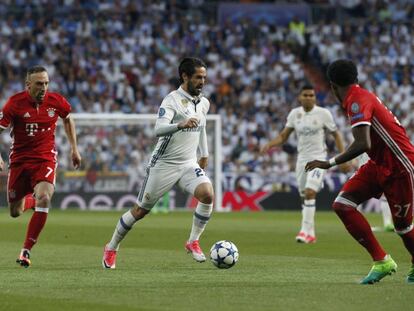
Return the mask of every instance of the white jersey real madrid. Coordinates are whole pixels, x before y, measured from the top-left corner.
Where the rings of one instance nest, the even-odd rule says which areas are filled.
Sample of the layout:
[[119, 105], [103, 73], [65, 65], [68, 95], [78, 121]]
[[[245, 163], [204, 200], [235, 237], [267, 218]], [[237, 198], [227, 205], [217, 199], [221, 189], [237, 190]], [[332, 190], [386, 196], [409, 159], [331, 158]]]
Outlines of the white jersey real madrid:
[[204, 97], [196, 99], [192, 97], [180, 87], [180, 88], [168, 94], [164, 99], [159, 109], [158, 118], [167, 119], [171, 124], [180, 122], [191, 117], [197, 117], [199, 120], [199, 125], [195, 128], [182, 129], [172, 134], [160, 137], [154, 150], [149, 164], [151, 167], [163, 165], [179, 165], [197, 162], [197, 150], [200, 140], [200, 135], [205, 130], [206, 122], [206, 117], [210, 104], [208, 100]]
[[332, 115], [329, 110], [315, 105], [312, 110], [308, 112], [305, 111], [303, 107], [294, 108], [288, 115], [287, 120], [286, 127], [293, 128], [296, 133], [298, 142], [297, 146], [298, 154], [298, 162], [305, 163], [309, 161], [317, 159], [320, 160], [325, 160], [327, 156], [327, 148], [325, 140], [325, 129], [331, 132], [337, 131], [337, 128]]

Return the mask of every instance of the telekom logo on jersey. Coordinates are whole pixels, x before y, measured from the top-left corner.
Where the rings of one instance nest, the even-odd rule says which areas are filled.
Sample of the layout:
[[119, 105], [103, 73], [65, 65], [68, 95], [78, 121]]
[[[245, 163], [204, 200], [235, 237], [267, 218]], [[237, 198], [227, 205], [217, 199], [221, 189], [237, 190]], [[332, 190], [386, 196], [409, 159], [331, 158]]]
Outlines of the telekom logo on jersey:
[[27, 123], [26, 126], [26, 131], [28, 134], [28, 136], [34, 136], [35, 134], [38, 130], [38, 124], [36, 123]]

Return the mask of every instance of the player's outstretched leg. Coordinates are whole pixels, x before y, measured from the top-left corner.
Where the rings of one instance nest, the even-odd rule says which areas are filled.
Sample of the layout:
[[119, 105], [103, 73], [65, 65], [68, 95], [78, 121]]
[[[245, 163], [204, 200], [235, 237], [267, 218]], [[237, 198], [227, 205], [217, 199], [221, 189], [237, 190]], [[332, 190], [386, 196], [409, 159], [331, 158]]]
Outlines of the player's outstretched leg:
[[385, 259], [380, 261], [375, 261], [370, 271], [366, 277], [360, 281], [360, 284], [373, 284], [378, 282], [386, 276], [391, 275], [396, 272], [398, 266], [397, 266], [396, 262], [392, 259], [390, 255], [387, 255]]
[[193, 259], [198, 262], [202, 262], [206, 261], [206, 257], [203, 252], [199, 244], [199, 239], [207, 224], [210, 218], [211, 212], [212, 212], [213, 204], [207, 204], [199, 202], [194, 213], [193, 218], [193, 223], [191, 232], [188, 240], [185, 245], [185, 248], [187, 252], [192, 254]]
[[[316, 242], [315, 227], [314, 216], [315, 218], [315, 205], [316, 199], [305, 199], [302, 205], [302, 218], [301, 229], [299, 233], [296, 237], [296, 241], [300, 243], [304, 243], [309, 244]], [[314, 190], [306, 189], [307, 192]]]
[[103, 268], [110, 269], [115, 269], [116, 265], [116, 260], [117, 252], [120, 243], [131, 229], [135, 222], [137, 221], [133, 215], [131, 211], [127, 211], [122, 215], [117, 224], [110, 242], [105, 245], [103, 254], [102, 263]]
[[115, 269], [116, 265], [116, 261], [117, 253], [120, 244], [136, 222], [144, 217], [149, 211], [145, 209], [141, 208], [136, 204], [134, 208], [124, 213], [119, 220], [116, 226], [112, 237], [109, 243], [105, 245], [103, 254], [102, 263], [103, 268], [108, 269]]
[[194, 195], [197, 199], [199, 201], [193, 215], [193, 222], [191, 232], [188, 240], [185, 244], [185, 248], [187, 252], [192, 254], [193, 259], [198, 262], [202, 262], [206, 261], [206, 257], [202, 251], [199, 243], [199, 239], [205, 228], [210, 218], [213, 208], [213, 189], [211, 183], [202, 183], [197, 186], [194, 192]]

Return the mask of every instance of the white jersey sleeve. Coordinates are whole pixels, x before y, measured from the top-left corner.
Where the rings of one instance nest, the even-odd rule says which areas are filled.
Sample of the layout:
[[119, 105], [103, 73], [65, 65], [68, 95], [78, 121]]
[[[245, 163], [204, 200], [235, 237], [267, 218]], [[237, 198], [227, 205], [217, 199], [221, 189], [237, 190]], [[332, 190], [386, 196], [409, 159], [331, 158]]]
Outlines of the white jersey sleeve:
[[173, 118], [175, 114], [174, 108], [171, 102], [173, 96], [167, 96], [163, 101], [159, 109], [158, 114], [158, 118], [157, 118], [154, 130], [157, 137], [160, 137], [172, 134], [178, 131], [178, 123], [172, 123]]
[[294, 128], [295, 128], [294, 120], [295, 118], [295, 114], [296, 110], [294, 109], [290, 111], [287, 117], [287, 121], [285, 127]]
[[328, 109], [323, 109], [323, 113], [324, 112], [322, 115], [323, 121], [324, 126], [328, 131], [333, 132], [337, 131], [337, 127], [335, 122], [331, 113]]
[[170, 94], [167, 96], [166, 96], [162, 102], [158, 112], [158, 119], [165, 119], [169, 121], [171, 123], [175, 115], [174, 99], [172, 95]]

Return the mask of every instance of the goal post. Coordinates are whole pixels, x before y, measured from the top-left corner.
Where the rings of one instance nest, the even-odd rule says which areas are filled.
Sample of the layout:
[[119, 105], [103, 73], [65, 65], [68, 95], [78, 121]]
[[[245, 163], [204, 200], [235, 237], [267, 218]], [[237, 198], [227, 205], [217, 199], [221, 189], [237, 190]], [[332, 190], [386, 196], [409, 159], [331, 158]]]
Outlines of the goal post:
[[[79, 133], [87, 127], [94, 129], [101, 127], [105, 127], [136, 126], [145, 131], [147, 136], [152, 136], [152, 142], [156, 144], [156, 139], [153, 130], [157, 116], [156, 114], [133, 114], [111, 113], [72, 113], [71, 115], [75, 121]], [[207, 115], [207, 134], [209, 146], [210, 161], [207, 170], [210, 176], [213, 175], [212, 181], [215, 193], [215, 200], [214, 205], [216, 211], [223, 211], [228, 210], [222, 207], [222, 131], [221, 116], [218, 114]], [[146, 154], [147, 158], [143, 160], [142, 166], [146, 167], [150, 154]], [[85, 143], [82, 138], [80, 133], [79, 144]], [[87, 148], [84, 146], [80, 146], [81, 149]]]

